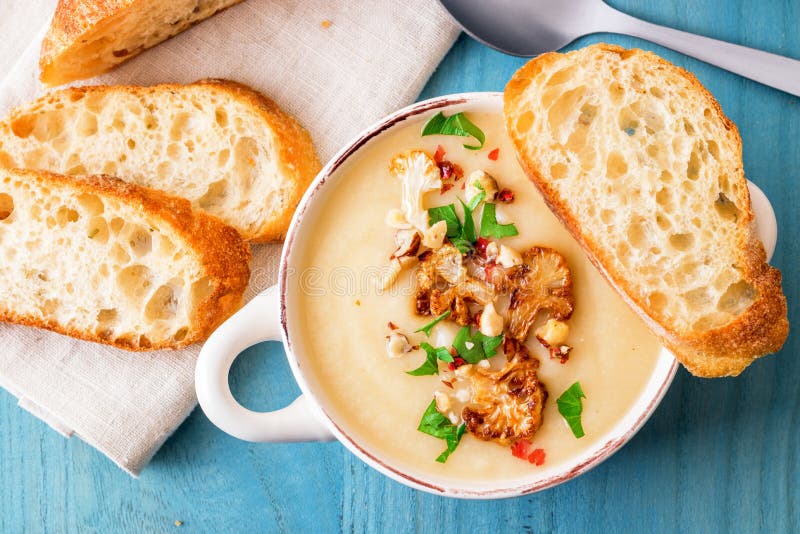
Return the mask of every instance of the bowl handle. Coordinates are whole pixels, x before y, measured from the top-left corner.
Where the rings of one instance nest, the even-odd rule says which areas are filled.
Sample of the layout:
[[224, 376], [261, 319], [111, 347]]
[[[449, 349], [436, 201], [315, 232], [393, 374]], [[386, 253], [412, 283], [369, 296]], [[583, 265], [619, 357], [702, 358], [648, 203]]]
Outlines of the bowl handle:
[[234, 398], [230, 390], [228, 376], [232, 364], [241, 351], [259, 342], [280, 339], [279, 291], [277, 286], [272, 286], [254, 298], [213, 332], [202, 348], [198, 358], [195, 375], [195, 384], [199, 404], [212, 423], [227, 433], [240, 439], [253, 442], [290, 442], [331, 440], [335, 438], [311, 409], [306, 398], [302, 395], [285, 408], [269, 412], [254, 412], [240, 405]]

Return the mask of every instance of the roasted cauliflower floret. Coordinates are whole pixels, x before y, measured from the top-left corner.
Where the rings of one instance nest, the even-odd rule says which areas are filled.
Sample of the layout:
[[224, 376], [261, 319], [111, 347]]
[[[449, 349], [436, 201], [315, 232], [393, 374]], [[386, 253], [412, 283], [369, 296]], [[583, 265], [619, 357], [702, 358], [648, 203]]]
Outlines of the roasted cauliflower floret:
[[545, 310], [549, 311], [553, 318], [563, 322], [571, 316], [574, 305], [571, 283], [571, 274], [564, 258], [555, 250], [542, 247], [533, 247], [522, 255], [523, 263], [506, 270], [507, 279], [505, 283], [511, 292], [510, 296], [508, 332], [514, 339], [524, 342], [539, 312]]
[[[429, 228], [429, 217], [423, 201], [425, 194], [430, 191], [439, 190], [442, 184], [440, 170], [433, 158], [425, 152], [420, 150], [410, 150], [394, 156], [390, 163], [389, 170], [392, 175], [400, 180], [402, 187], [402, 193], [401, 210], [407, 222], [423, 233]], [[395, 215], [392, 219], [397, 223]]]
[[421, 255], [419, 268], [416, 273], [417, 281], [416, 312], [423, 315], [439, 315], [448, 310], [452, 311], [450, 318], [463, 326], [472, 323], [468, 302], [474, 302], [484, 306], [493, 300], [492, 288], [485, 283], [468, 275], [461, 253], [454, 246], [447, 244], [436, 250]]
[[462, 416], [469, 432], [480, 439], [506, 444], [525, 438], [529, 438], [540, 428], [543, 419], [542, 414], [547, 395], [544, 385], [538, 381], [537, 371], [539, 364], [538, 360], [529, 355], [523, 346], [519, 346], [521, 351], [511, 356], [503, 369], [495, 371], [473, 366], [468, 377], [471, 383], [472, 396], [469, 403], [462, 409]]

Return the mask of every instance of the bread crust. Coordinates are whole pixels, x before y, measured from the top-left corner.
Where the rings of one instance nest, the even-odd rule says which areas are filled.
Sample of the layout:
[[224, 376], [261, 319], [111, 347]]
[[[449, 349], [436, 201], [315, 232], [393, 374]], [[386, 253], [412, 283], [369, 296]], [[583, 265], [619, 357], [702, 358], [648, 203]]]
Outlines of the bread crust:
[[95, 194], [105, 198], [113, 198], [133, 207], [150, 218], [159, 219], [174, 230], [184, 241], [188, 249], [198, 256], [199, 261], [210, 281], [212, 290], [198, 306], [194, 324], [183, 340], [140, 345], [139, 339], [126, 339], [110, 340], [94, 333], [71, 328], [56, 321], [17, 313], [13, 310], [0, 308], [0, 321], [42, 328], [80, 339], [106, 344], [130, 351], [145, 351], [180, 348], [206, 339], [215, 328], [241, 307], [243, 294], [249, 280], [250, 249], [242, 240], [238, 232], [213, 216], [192, 210], [188, 201], [159, 191], [128, 183], [111, 176], [101, 175], [80, 177], [68, 176], [42, 171], [15, 169], [3, 172], [14, 173], [29, 181], [56, 188], [64, 188], [79, 192]]
[[758, 298], [740, 314], [727, 324], [698, 334], [680, 332], [665, 320], [660, 320], [644, 300], [637, 296], [630, 283], [612, 267], [611, 254], [598, 244], [571, 213], [568, 199], [563, 199], [539, 171], [541, 163], [525, 156], [525, 140], [515, 135], [512, 112], [528, 86], [539, 72], [564, 58], [564, 54], [547, 53], [535, 58], [518, 70], [506, 86], [504, 97], [504, 112], [507, 130], [515, 147], [520, 164], [543, 196], [546, 203], [586, 251], [588, 257], [613, 287], [658, 337], [661, 341], [692, 374], [702, 377], [736, 376], [758, 357], [780, 350], [788, 335], [789, 328], [786, 299], [781, 288], [781, 273], [766, 263], [766, 252], [755, 232], [749, 194], [743, 170], [741, 138], [735, 125], [723, 112], [718, 102], [693, 74], [651, 53], [637, 49], [628, 50], [614, 45], [598, 44], [588, 47], [601, 52], [618, 54], [622, 57], [642, 54], [658, 70], [666, 70], [671, 75], [682, 76], [704, 101], [735, 139], [738, 164], [734, 179], [736, 193], [746, 208], [737, 222], [737, 265], [741, 267], [744, 277], [758, 292]]
[[[125, 17], [125, 10], [135, 10], [142, 0], [59, 0], [49, 27], [43, 40], [40, 55], [40, 79], [44, 84], [53, 86], [95, 76], [106, 72], [118, 64], [138, 55], [146, 48], [131, 51], [114, 64], [99, 70], [88, 70], [77, 76], [71, 76], [59, 71], [59, 63], [66, 56], [77, 54], [81, 46], [90, 40], [94, 32], [101, 33], [104, 25], [115, 17]], [[191, 21], [186, 21], [178, 26], [174, 32], [164, 38], [165, 41], [208, 17]], [[243, 0], [229, 0], [228, 4], [207, 15], [209, 17]]]
[[[120, 92], [139, 97], [173, 91], [183, 92], [198, 89], [219, 94], [225, 100], [236, 101], [258, 116], [267, 126], [275, 138], [275, 158], [280, 167], [284, 185], [291, 185], [288, 201], [280, 212], [274, 213], [255, 232], [243, 234], [244, 239], [253, 243], [281, 242], [285, 237], [295, 209], [306, 189], [321, 168], [310, 134], [293, 117], [286, 113], [272, 100], [258, 91], [244, 84], [224, 79], [203, 79], [187, 85], [175, 84], [161, 84], [150, 86], [120, 85], [110, 86], [102, 85], [71, 87], [51, 92], [35, 101], [12, 110], [11, 114], [0, 123], [0, 129], [9, 128], [21, 117], [34, 114], [42, 108], [64, 102], [76, 101], [87, 95], [97, 93]], [[269, 202], [265, 197], [264, 204]]]

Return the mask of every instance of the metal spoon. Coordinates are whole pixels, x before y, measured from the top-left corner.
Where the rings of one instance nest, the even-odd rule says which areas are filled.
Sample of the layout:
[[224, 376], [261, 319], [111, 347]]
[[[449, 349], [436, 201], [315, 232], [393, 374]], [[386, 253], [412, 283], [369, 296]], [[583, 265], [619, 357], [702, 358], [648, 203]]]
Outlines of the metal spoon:
[[440, 2], [472, 37], [495, 49], [517, 56], [534, 56], [564, 47], [581, 36], [602, 32], [625, 34], [645, 39], [794, 95], [800, 97], [800, 61], [774, 54], [657, 25], [632, 17], [609, 6], [601, 0], [440, 0]]

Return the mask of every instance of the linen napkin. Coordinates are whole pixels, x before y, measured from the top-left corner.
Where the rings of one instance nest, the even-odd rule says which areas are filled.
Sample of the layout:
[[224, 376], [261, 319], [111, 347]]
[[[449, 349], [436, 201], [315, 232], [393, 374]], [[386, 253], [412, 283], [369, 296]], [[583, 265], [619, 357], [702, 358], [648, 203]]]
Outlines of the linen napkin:
[[[84, 83], [153, 84], [163, 82], [188, 82], [207, 77], [231, 78], [261, 90], [294, 116], [310, 131], [322, 161], [326, 160], [355, 134], [384, 115], [413, 101], [457, 36], [458, 30], [435, 0], [385, 0], [334, 2], [323, 0], [246, 0], [144, 53], [111, 72]], [[199, 345], [178, 351], [131, 353], [87, 342], [78, 341], [43, 330], [0, 324], [0, 385], [19, 398], [19, 404], [66, 436], [76, 435], [99, 450], [134, 477], [196, 405], [193, 377]], [[0, 55], [16, 53], [13, 27], [23, 23], [12, 15], [18, 11], [26, 14], [25, 26], [40, 24], [39, 32], [0, 83], [0, 109], [2, 113], [45, 92], [37, 81], [39, 46], [52, 12], [52, 0], [36, 0], [39, 10], [34, 18], [30, 2], [14, 0], [2, 7]], [[280, 245], [254, 246], [251, 278], [246, 301], [276, 281]]]

